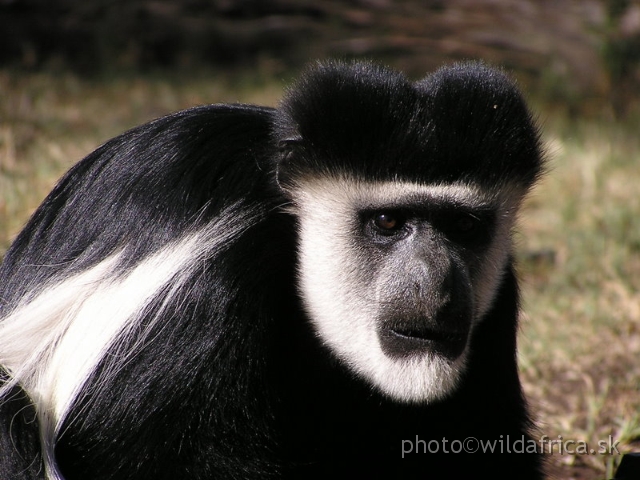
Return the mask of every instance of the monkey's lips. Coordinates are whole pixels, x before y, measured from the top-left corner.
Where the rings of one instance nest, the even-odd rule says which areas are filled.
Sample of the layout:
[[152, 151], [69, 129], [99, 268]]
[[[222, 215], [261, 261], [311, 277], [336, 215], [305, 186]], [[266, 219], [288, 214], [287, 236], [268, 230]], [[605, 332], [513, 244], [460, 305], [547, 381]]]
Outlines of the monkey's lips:
[[422, 321], [399, 323], [379, 330], [379, 337], [382, 349], [388, 356], [399, 357], [434, 353], [452, 360], [460, 356], [465, 349], [469, 332], [468, 328], [449, 329], [426, 324]]

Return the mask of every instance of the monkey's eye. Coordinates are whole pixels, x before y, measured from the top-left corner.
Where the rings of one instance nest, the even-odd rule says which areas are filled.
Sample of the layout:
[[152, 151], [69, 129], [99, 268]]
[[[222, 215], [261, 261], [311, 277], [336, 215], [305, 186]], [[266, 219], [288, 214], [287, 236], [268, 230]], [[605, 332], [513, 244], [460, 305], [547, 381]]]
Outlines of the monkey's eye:
[[384, 213], [376, 215], [375, 220], [376, 226], [384, 230], [391, 230], [397, 227], [398, 223], [399, 223], [396, 217], [392, 214]]
[[468, 246], [479, 245], [483, 244], [487, 241], [491, 222], [487, 215], [459, 211], [446, 214], [435, 219], [435, 224], [437, 228], [448, 236], [453, 241]]
[[477, 228], [478, 224], [480, 223], [480, 219], [475, 216], [471, 214], [461, 214], [455, 219], [454, 227], [457, 232], [461, 234], [465, 234], [470, 233]]
[[405, 216], [398, 212], [386, 211], [378, 212], [373, 215], [373, 223], [378, 231], [383, 234], [392, 234], [400, 230], [404, 225], [406, 220]]

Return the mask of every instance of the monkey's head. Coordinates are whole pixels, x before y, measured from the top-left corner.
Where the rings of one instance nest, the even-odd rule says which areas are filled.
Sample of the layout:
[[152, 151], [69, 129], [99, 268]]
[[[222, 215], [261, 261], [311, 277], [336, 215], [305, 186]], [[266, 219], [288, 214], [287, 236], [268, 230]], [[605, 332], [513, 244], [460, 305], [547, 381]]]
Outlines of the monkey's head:
[[511, 231], [521, 201], [542, 170], [539, 136], [531, 116], [513, 83], [504, 74], [474, 62], [445, 68], [414, 84], [400, 74], [374, 65], [331, 63], [312, 68], [290, 91], [279, 110], [275, 135], [281, 152], [277, 167], [277, 181], [291, 200], [299, 225], [299, 290], [306, 310], [320, 340], [351, 369], [389, 396], [403, 402], [428, 402], [444, 398], [456, 388], [469, 355], [472, 331], [489, 313], [511, 258]]

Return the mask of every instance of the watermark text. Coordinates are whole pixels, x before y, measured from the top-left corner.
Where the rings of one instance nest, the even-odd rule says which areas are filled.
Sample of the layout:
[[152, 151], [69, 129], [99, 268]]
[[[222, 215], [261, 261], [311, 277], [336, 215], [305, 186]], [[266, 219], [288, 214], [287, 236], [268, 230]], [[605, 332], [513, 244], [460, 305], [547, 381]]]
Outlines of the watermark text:
[[515, 438], [508, 435], [501, 435], [496, 439], [479, 439], [475, 437], [467, 437], [461, 440], [444, 438], [438, 439], [425, 440], [416, 435], [414, 439], [402, 439], [401, 454], [402, 458], [411, 454], [456, 453], [540, 453], [550, 455], [620, 455], [618, 448], [620, 441], [615, 441], [611, 435], [605, 440], [599, 440], [596, 445], [591, 445], [587, 442], [582, 440], [566, 439], [559, 435], [555, 438], [544, 435], [537, 439], [529, 438], [523, 435]]

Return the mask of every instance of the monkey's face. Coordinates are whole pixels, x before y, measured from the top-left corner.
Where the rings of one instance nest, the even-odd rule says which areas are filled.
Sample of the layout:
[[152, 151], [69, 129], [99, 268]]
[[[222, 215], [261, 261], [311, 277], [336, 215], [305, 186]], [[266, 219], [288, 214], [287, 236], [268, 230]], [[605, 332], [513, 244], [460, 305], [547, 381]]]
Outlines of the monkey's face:
[[473, 330], [490, 308], [510, 253], [510, 230], [517, 204], [518, 195], [483, 192], [480, 188], [464, 185], [421, 185], [403, 182], [370, 182], [346, 178], [324, 177], [306, 181], [291, 192], [299, 219], [299, 288], [307, 312], [321, 342], [352, 369], [388, 396], [404, 402], [429, 402], [445, 397], [454, 390], [465, 368]]
[[404, 402], [429, 402], [445, 397], [456, 389], [473, 348], [474, 330], [490, 310], [510, 258], [510, 229], [521, 199], [542, 170], [538, 132], [515, 85], [501, 73], [478, 64], [461, 64], [444, 68], [416, 83], [381, 67], [313, 68], [289, 93], [277, 113], [273, 135], [280, 152], [275, 168], [275, 180], [294, 203], [299, 220], [299, 288], [306, 310], [320, 340], [350, 368], [387, 395]]

